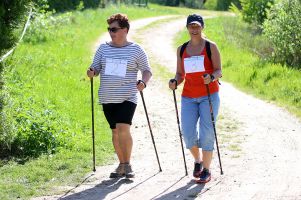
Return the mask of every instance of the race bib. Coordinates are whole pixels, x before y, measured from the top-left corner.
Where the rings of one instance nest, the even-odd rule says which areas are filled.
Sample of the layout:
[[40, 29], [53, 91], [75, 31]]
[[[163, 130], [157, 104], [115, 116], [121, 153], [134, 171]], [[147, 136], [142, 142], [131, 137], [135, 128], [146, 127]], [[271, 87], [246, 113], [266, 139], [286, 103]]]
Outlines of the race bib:
[[203, 72], [205, 71], [204, 62], [204, 56], [191, 56], [193, 57], [185, 58], [184, 59], [184, 65], [185, 73], [192, 73], [199, 72]]
[[106, 64], [105, 71], [105, 75], [110, 75], [122, 77], [125, 77], [126, 73], [127, 65], [127, 60], [117, 59], [106, 58]]

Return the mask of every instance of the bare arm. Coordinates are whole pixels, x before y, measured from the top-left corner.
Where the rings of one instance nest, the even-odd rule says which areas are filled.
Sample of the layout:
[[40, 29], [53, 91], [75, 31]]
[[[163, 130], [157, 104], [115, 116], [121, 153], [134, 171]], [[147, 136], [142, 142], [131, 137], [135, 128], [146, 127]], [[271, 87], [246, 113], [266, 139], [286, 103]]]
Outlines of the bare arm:
[[205, 84], [209, 84], [211, 81], [215, 81], [222, 77], [221, 59], [220, 54], [220, 53], [216, 44], [211, 42], [210, 44], [211, 54], [211, 58], [213, 67], [213, 71], [212, 75], [214, 76], [214, 80], [211, 80], [211, 77], [209, 76], [204, 77], [204, 82]]
[[213, 43], [211, 44], [212, 54], [212, 60], [213, 68], [214, 70], [212, 75], [215, 77], [215, 81], [216, 80], [222, 77], [222, 76], [221, 59], [219, 50], [218, 49], [218, 48], [215, 43]]
[[152, 73], [150, 71], [146, 70], [144, 72], [143, 70], [142, 77], [142, 81], [144, 82], [138, 82], [137, 87], [138, 91], [141, 91], [145, 88], [149, 81], [152, 76]]

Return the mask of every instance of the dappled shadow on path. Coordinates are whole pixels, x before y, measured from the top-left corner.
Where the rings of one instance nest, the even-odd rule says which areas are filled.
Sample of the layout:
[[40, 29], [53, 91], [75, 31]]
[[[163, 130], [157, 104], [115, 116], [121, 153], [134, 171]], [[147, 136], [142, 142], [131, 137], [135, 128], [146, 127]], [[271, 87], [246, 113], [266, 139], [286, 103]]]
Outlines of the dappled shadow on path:
[[[82, 183], [70, 190], [58, 199], [63, 200], [96, 200], [105, 199], [105, 198], [108, 194], [118, 190], [118, 189], [121, 185], [134, 183], [134, 181], [130, 179], [123, 178], [115, 179], [110, 179], [104, 180], [99, 184], [96, 185], [92, 188], [87, 189], [80, 192], [69, 195], [75, 189], [84, 183], [89, 177], [87, 177]], [[127, 193], [145, 182], [156, 176], [159, 172], [143, 180], [129, 188], [124, 191], [120, 192], [110, 199], [115, 199]], [[89, 185], [89, 183], [85, 183], [84, 185]]]

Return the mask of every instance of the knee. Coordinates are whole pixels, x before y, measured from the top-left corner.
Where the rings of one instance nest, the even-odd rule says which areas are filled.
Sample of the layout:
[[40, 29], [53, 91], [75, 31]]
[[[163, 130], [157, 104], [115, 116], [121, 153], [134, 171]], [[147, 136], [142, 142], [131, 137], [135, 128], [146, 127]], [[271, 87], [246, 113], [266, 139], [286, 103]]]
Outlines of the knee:
[[112, 136], [114, 137], [118, 136], [118, 130], [116, 129], [112, 129]]
[[187, 149], [191, 149], [194, 146], [198, 146], [198, 139], [197, 139], [195, 131], [192, 131], [188, 132], [190, 131], [186, 132], [188, 131], [183, 131], [183, 137], [185, 145]]
[[130, 125], [121, 123], [120, 123], [116, 125], [117, 132], [122, 133], [127, 133], [128, 132], [129, 134], [130, 130]]
[[215, 140], [213, 139], [215, 139], [213, 134], [208, 134], [208, 135], [202, 138], [201, 139], [200, 141], [202, 150], [207, 151], [213, 151], [214, 149], [214, 144]]

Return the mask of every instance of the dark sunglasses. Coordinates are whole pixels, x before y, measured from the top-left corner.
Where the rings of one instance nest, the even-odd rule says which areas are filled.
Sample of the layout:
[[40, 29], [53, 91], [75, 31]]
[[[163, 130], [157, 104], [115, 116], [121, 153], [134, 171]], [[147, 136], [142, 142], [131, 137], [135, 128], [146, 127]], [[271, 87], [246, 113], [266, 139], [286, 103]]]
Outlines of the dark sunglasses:
[[115, 27], [111, 28], [109, 27], [107, 28], [108, 32], [112, 32], [115, 33], [119, 30], [124, 28], [119, 28]]

